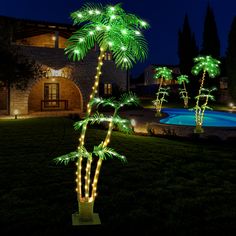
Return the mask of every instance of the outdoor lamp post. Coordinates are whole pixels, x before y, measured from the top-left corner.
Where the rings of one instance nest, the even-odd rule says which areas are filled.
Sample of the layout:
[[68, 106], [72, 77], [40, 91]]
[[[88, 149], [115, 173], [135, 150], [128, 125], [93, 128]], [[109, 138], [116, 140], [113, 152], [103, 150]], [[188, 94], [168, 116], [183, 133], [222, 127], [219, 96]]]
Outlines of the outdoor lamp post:
[[13, 113], [15, 118], [16, 119], [17, 119], [19, 114], [19, 110], [17, 109], [15, 109]]

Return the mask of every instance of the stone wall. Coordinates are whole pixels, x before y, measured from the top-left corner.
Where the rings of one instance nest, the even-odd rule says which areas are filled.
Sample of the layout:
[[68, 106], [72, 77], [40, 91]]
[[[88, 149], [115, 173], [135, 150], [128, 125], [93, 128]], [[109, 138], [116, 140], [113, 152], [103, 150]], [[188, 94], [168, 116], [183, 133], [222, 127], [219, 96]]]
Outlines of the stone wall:
[[18, 113], [24, 115], [24, 114], [28, 114], [28, 91], [26, 90], [18, 90], [14, 87], [13, 86], [10, 90], [10, 114], [13, 115], [15, 114], [15, 111], [18, 111]]
[[[41, 68], [50, 68], [56, 70], [64, 68], [70, 68], [71, 73], [69, 79], [74, 82], [78, 89], [81, 97], [81, 101], [83, 104], [78, 106], [85, 110], [91, 92], [94, 81], [94, 77], [96, 73], [97, 61], [98, 56], [98, 52], [92, 49], [82, 61], [76, 62], [69, 61], [69, 60], [65, 54], [63, 49], [53, 48], [46, 48], [27, 46], [21, 46], [21, 53], [22, 53], [33, 59], [43, 67]], [[107, 82], [114, 83], [123, 90], [126, 90], [126, 72], [116, 68], [113, 61], [104, 61], [104, 65], [102, 69], [101, 83]], [[38, 80], [34, 81], [32, 80], [29, 84], [27, 89], [24, 91], [11, 90], [11, 114], [13, 114], [13, 110], [19, 107], [21, 114], [28, 114], [28, 105], [29, 95], [35, 84], [38, 83]]]
[[[30, 92], [28, 101], [29, 107], [29, 111], [32, 112], [36, 112], [41, 110], [41, 100], [44, 100], [44, 84], [47, 83], [58, 83], [59, 85], [59, 99], [62, 100], [67, 100], [68, 102], [68, 109], [71, 110], [82, 110], [82, 96], [80, 91], [77, 87], [71, 80], [59, 77], [55, 78], [51, 77], [53, 78], [45, 78], [37, 82], [32, 88]], [[64, 103], [61, 103], [59, 107], [55, 109], [64, 109]]]

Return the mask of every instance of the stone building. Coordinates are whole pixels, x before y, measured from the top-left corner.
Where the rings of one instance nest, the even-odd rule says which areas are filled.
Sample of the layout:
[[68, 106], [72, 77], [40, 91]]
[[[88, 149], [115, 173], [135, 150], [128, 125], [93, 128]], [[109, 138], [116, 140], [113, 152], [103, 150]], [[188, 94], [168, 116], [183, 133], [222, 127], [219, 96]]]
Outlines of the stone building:
[[160, 83], [160, 79], [156, 79], [154, 78], [155, 72], [155, 68], [158, 67], [166, 67], [172, 70], [172, 73], [173, 79], [168, 81], [164, 80], [163, 86], [171, 86], [175, 91], [177, 86], [176, 77], [180, 75], [180, 71], [178, 66], [170, 65], [164, 65], [150, 64], [145, 68], [141, 78], [138, 81], [138, 83], [133, 83], [131, 88], [137, 95], [145, 98], [150, 97], [152, 98], [155, 97]]
[[[64, 24], [26, 20], [16, 19], [2, 16], [0, 19], [0, 26], [6, 22], [15, 24], [11, 34], [11, 44], [16, 45], [22, 54], [34, 59], [41, 67], [45, 73], [43, 77], [30, 81], [25, 90], [19, 90], [14, 86], [7, 88], [6, 84], [0, 84], [0, 114], [13, 114], [17, 111], [20, 114], [30, 114], [34, 112], [53, 111], [59, 111], [66, 110], [80, 112], [84, 111], [89, 98], [94, 80], [97, 64], [97, 60], [99, 53], [99, 47], [93, 48], [83, 60], [78, 62], [70, 61], [64, 53], [65, 43], [72, 33], [78, 29], [73, 26], [68, 24]], [[112, 58], [112, 54], [108, 51], [105, 57], [99, 91], [99, 95], [112, 95], [120, 91], [125, 91], [128, 89], [127, 78], [128, 72], [116, 68]]]

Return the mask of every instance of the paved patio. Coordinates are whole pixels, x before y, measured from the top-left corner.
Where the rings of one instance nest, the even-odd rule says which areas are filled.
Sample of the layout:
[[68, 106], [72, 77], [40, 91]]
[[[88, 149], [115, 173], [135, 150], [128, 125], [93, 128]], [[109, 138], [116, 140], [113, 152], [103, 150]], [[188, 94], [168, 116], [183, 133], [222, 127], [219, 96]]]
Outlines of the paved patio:
[[143, 109], [139, 110], [121, 112], [121, 116], [131, 119], [135, 121], [134, 131], [139, 134], [148, 134], [164, 136], [181, 137], [193, 137], [198, 135], [200, 138], [207, 139], [219, 139], [224, 140], [232, 138], [236, 140], [236, 128], [226, 127], [204, 127], [204, 133], [200, 134], [194, 134], [194, 126], [186, 126], [176, 125], [162, 124], [158, 121], [162, 118], [155, 117], [155, 109]]

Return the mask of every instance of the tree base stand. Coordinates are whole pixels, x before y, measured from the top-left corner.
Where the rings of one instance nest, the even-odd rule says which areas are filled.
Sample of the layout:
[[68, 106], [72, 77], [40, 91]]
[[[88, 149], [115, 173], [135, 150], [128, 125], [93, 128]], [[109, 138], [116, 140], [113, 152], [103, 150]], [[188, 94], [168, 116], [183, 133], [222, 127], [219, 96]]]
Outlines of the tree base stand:
[[93, 213], [92, 217], [89, 219], [83, 219], [77, 211], [76, 213], [72, 214], [72, 224], [73, 226], [86, 225], [97, 225], [101, 224], [100, 217], [99, 219], [99, 214], [97, 213]]
[[204, 133], [204, 128], [203, 130], [202, 126], [199, 126], [197, 125], [194, 130], [194, 133]]
[[98, 214], [93, 212], [94, 201], [79, 201], [79, 212], [72, 214], [72, 225], [96, 225], [101, 224], [101, 222]]

